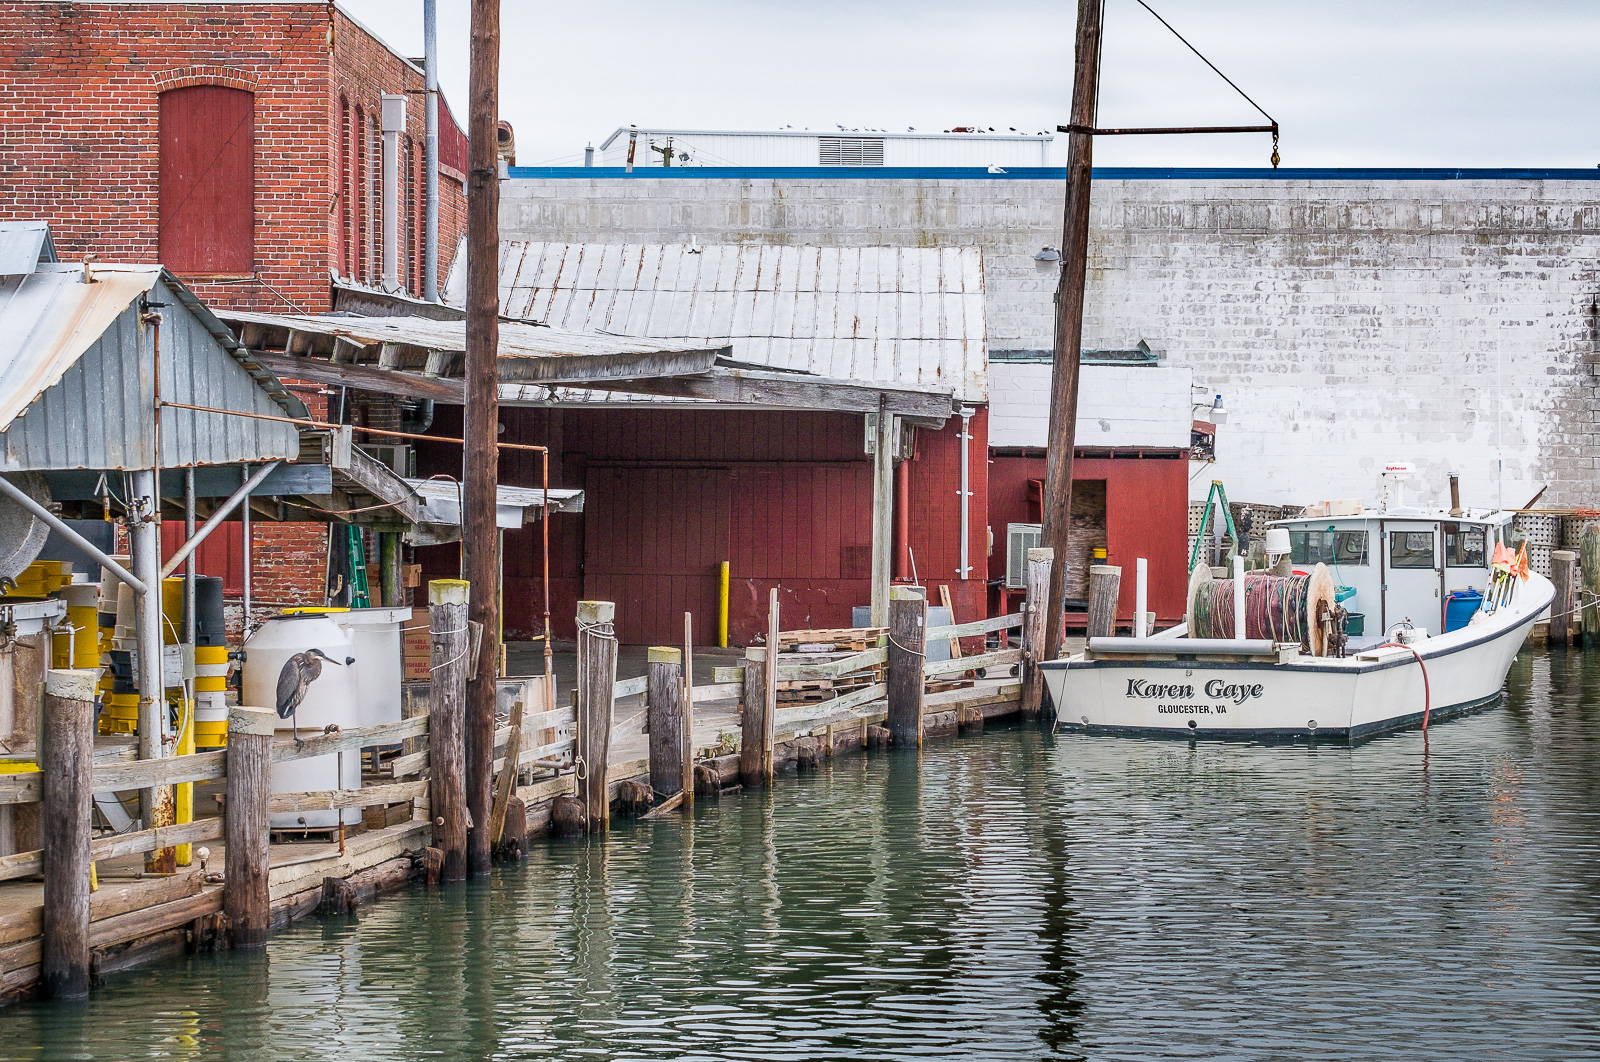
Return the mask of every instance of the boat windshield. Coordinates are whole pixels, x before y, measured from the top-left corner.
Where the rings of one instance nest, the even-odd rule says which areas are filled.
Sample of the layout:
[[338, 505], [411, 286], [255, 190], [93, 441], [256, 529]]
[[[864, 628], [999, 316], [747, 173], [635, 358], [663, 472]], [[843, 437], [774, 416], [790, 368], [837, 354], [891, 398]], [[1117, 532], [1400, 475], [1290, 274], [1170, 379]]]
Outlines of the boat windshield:
[[1292, 563], [1296, 565], [1312, 565], [1320, 563], [1332, 566], [1367, 565], [1368, 533], [1362, 530], [1340, 530], [1329, 528], [1320, 530], [1291, 530], [1289, 534]]

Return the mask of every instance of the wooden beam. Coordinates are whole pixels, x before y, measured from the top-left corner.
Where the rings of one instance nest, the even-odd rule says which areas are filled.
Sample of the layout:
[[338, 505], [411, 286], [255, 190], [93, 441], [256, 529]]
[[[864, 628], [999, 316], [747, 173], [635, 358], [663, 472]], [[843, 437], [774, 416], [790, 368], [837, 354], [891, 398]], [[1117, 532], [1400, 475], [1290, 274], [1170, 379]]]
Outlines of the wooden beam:
[[892, 556], [894, 489], [894, 445], [896, 434], [893, 415], [888, 414], [886, 402], [876, 413], [874, 435], [872, 511], [871, 516], [871, 562], [870, 566], [871, 626], [882, 627], [888, 625], [889, 593]]
[[925, 589], [914, 586], [895, 586], [890, 591], [889, 620], [887, 720], [894, 744], [900, 747], [921, 747], [923, 736], [924, 663], [926, 654], [927, 604]]
[[695, 398], [741, 405], [769, 406], [788, 409], [818, 409], [851, 412], [877, 412], [881, 395], [891, 415], [914, 416], [940, 424], [954, 413], [955, 404], [952, 395], [880, 387], [869, 384], [793, 373], [768, 373], [718, 367], [702, 375], [684, 376], [653, 380], [610, 380], [601, 384], [576, 380], [560, 382], [567, 387], [601, 386], [609, 390], [684, 398]]
[[348, 363], [338, 364], [307, 357], [252, 350], [249, 357], [278, 376], [346, 386], [381, 393], [391, 393], [458, 404], [463, 401], [464, 385], [460, 380], [451, 380], [388, 368]]
[[270, 920], [270, 898], [268, 884], [270, 869], [269, 801], [271, 794], [271, 760], [275, 713], [262, 709], [239, 707], [230, 710], [225, 838], [226, 843], [224, 903], [234, 947], [255, 948], [265, 944]]

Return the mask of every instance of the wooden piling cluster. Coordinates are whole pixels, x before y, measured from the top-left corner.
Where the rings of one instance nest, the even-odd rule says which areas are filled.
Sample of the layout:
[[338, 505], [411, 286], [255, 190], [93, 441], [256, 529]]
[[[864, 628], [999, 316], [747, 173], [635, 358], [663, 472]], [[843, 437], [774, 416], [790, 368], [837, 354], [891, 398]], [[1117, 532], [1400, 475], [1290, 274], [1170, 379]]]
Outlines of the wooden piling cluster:
[[[226, 750], [127, 763], [93, 761], [91, 673], [51, 672], [41, 775], [0, 778], [0, 804], [39, 800], [49, 839], [40, 851], [0, 857], [0, 881], [44, 873], [46, 903], [33, 914], [0, 912], [0, 999], [34, 983], [61, 997], [82, 995], [99, 972], [214, 943], [260, 948], [276, 925], [317, 911], [344, 917], [373, 894], [417, 878], [444, 883], [467, 876], [469, 816], [465, 790], [465, 685], [473, 645], [467, 619], [471, 588], [460, 580], [430, 583], [428, 704], [396, 723], [294, 739], [275, 737], [276, 712], [247, 706], [232, 709]], [[803, 642], [808, 632], [782, 632], [777, 594], [770, 599], [767, 645], [751, 647], [736, 682], [714, 673], [712, 684], [695, 687], [686, 646], [653, 649], [645, 676], [618, 682], [611, 602], [579, 604], [578, 678], [572, 707], [548, 704], [532, 683], [494, 735], [496, 776], [488, 829], [512, 855], [520, 854], [530, 833], [605, 830], [613, 799], [649, 815], [662, 815], [732, 785], [769, 786], [780, 769], [814, 770], [841, 751], [918, 746], [928, 734], [967, 733], [1018, 707], [1022, 685], [1010, 679], [945, 691], [952, 677], [1020, 665], [1026, 654], [1011, 647], [930, 663], [926, 647], [1009, 631], [1027, 624], [1026, 613], [929, 629], [926, 594], [904, 586], [891, 594], [890, 625], [846, 640], [860, 651], [785, 655], [769, 649]], [[90, 820], [93, 793], [222, 779], [221, 816], [130, 834], [94, 838]], [[274, 865], [269, 826], [275, 814], [349, 807], [382, 810], [398, 800], [409, 816], [350, 838], [346, 850]], [[394, 780], [374, 779], [359, 789], [308, 793], [272, 793], [273, 763], [380, 747], [392, 750], [383, 762]], [[168, 881], [122, 885], [96, 898], [89, 891], [91, 865], [168, 847], [223, 840], [222, 859]], [[620, 697], [645, 698], [647, 756], [618, 750], [614, 706]], [[715, 734], [695, 735], [695, 697], [723, 705], [738, 701], [737, 748], [719, 723]], [[827, 701], [779, 704], [778, 687], [819, 677], [840, 680]], [[129, 949], [108, 966], [106, 948]]]

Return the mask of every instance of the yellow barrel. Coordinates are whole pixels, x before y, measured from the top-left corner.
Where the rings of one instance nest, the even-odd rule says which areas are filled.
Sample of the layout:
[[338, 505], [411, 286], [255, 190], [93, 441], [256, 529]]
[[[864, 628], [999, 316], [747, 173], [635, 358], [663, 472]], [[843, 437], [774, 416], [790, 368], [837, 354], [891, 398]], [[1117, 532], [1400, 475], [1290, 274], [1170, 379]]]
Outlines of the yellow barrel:
[[197, 693], [223, 693], [226, 689], [228, 666], [228, 652], [226, 646], [196, 646], [195, 651], [195, 673], [194, 688]]
[[139, 694], [135, 693], [111, 693], [106, 696], [100, 720], [100, 731], [105, 734], [131, 734], [137, 732], [138, 720]]
[[183, 633], [184, 595], [184, 577], [168, 577], [162, 582], [163, 644], [169, 645], [181, 642]]
[[224, 693], [197, 693], [194, 717], [194, 744], [197, 749], [216, 749], [225, 747], [227, 743], [228, 709]]

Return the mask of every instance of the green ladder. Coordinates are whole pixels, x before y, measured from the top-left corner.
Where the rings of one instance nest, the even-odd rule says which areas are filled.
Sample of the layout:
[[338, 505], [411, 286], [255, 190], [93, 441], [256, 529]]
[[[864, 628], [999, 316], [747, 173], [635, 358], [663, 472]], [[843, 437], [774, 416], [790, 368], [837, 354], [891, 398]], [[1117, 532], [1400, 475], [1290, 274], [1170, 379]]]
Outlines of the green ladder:
[[1199, 558], [1200, 551], [1210, 529], [1213, 507], [1220, 507], [1226, 538], [1229, 543], [1228, 559], [1237, 554], [1239, 539], [1222, 481], [1214, 479], [1211, 483], [1202, 514], [1201, 523], [1192, 546], [1187, 570], [1193, 572]]

